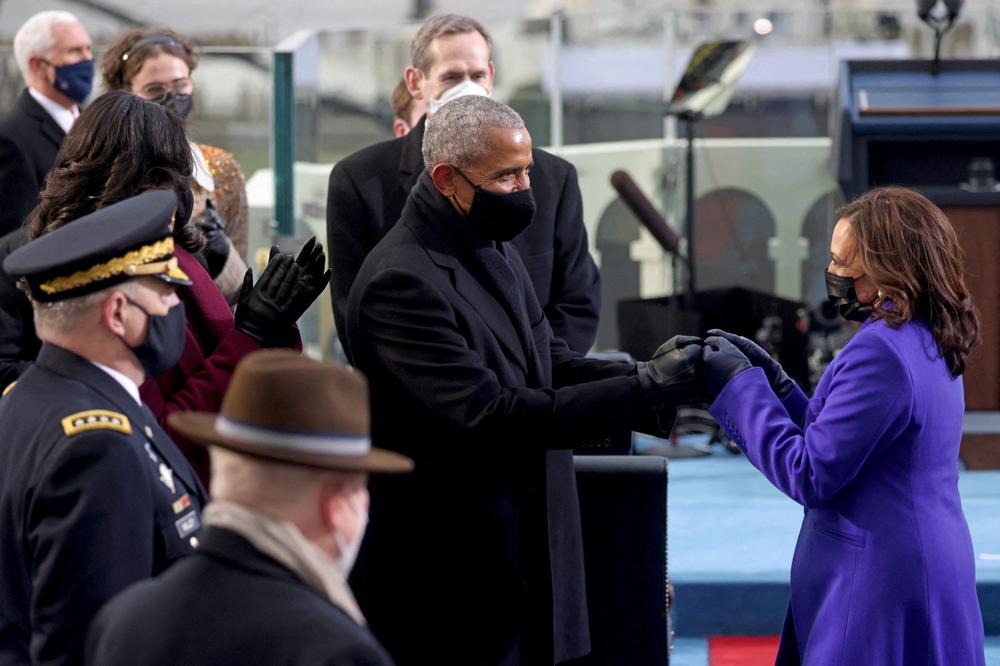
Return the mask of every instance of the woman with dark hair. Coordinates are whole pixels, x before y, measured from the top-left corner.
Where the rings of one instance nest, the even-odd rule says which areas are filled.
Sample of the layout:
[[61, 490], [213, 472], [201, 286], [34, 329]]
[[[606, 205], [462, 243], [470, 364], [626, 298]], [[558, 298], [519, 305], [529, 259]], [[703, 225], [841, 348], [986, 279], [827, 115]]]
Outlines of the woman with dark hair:
[[[25, 220], [28, 241], [49, 232], [96, 210], [151, 189], [171, 189], [177, 192], [180, 211], [177, 218], [182, 220], [191, 214], [188, 183], [192, 172], [188, 142], [177, 119], [155, 105], [145, 103], [121, 92], [99, 96], [80, 117], [66, 137], [37, 204]], [[198, 253], [205, 244], [203, 235], [197, 227], [185, 223], [174, 229], [175, 240], [190, 254]]]
[[[38, 204], [29, 214], [23, 226], [0, 240], [0, 259], [30, 240], [98, 209], [154, 188], [173, 189], [179, 193], [179, 207], [191, 209], [181, 184], [191, 175], [190, 150], [177, 120], [171, 118], [161, 109], [123, 93], [99, 96], [83, 112], [65, 138]], [[40, 343], [35, 334], [30, 302], [0, 270], [0, 390], [10, 385], [37, 355]], [[205, 241], [196, 227], [184, 225], [174, 230], [177, 243], [190, 253], [198, 252]]]
[[[189, 223], [192, 197], [188, 183], [191, 171], [190, 148], [178, 116], [162, 107], [124, 91], [113, 91], [96, 98], [79, 117], [63, 143], [37, 204], [22, 228], [0, 241], [0, 259], [28, 239], [51, 231], [96, 210], [151, 189], [169, 189], [177, 192], [178, 206], [174, 221], [175, 258], [194, 284], [177, 291], [186, 311], [185, 349], [177, 366], [148, 379], [139, 389], [144, 402], [164, 426], [169, 412], [218, 409], [236, 363], [249, 352], [268, 346], [300, 347], [295, 321], [318, 296], [328, 281], [322, 248], [310, 240], [297, 258], [272, 251], [270, 262], [255, 286], [247, 270], [235, 315], [193, 252], [197, 252], [204, 242], [200, 230]], [[36, 355], [40, 345], [34, 331], [30, 302], [5, 275], [0, 274], [0, 376], [7, 387]], [[204, 449], [190, 447], [182, 438], [175, 438], [203, 478], [207, 480], [208, 464]]]
[[[216, 147], [190, 141], [193, 163], [194, 222], [206, 233], [208, 243], [205, 252], [208, 271], [232, 305], [235, 301], [246, 266], [243, 260], [247, 252], [247, 224], [248, 212], [245, 181], [241, 168], [231, 153]], [[165, 28], [135, 28], [121, 35], [109, 47], [101, 61], [101, 72], [106, 90], [125, 90], [173, 110], [186, 122], [192, 109], [195, 85], [190, 76], [198, 64], [198, 49], [191, 39]]]
[[964, 409], [963, 373], [980, 324], [963, 277], [963, 256], [955, 231], [944, 214], [921, 194], [898, 187], [871, 191], [840, 210], [831, 241], [831, 261], [826, 275], [829, 297], [843, 317], [863, 324], [825, 371], [811, 401], [764, 351], [745, 338], [714, 330], [704, 343], [703, 381], [711, 412], [751, 461], [776, 487], [806, 508], [791, 570], [791, 594], [777, 664], [984, 665], [984, 626], [976, 592], [974, 553], [958, 490], [958, 457]]

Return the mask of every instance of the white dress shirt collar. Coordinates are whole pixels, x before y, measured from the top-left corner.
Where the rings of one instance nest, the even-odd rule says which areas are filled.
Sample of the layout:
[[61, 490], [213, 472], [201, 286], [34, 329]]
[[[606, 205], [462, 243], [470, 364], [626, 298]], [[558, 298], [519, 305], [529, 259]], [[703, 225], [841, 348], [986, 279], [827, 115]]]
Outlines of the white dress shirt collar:
[[58, 125], [62, 128], [64, 132], [68, 133], [75, 121], [80, 115], [79, 107], [75, 105], [70, 110], [64, 107], [33, 88], [28, 87], [28, 92], [52, 117]]
[[199, 146], [194, 141], [188, 140], [192, 150], [193, 168], [193, 178], [198, 185], [204, 190], [209, 193], [214, 193], [214, 177], [208, 164]]
[[108, 374], [120, 384], [139, 405], [142, 404], [138, 386], [134, 381], [122, 373], [102, 364], [92, 361], [93, 364]]

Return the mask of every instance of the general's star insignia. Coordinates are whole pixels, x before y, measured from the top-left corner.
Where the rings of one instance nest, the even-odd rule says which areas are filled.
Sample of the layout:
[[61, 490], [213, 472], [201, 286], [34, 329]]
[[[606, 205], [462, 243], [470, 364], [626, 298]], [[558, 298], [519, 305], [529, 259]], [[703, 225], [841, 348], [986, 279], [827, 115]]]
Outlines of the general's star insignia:
[[159, 480], [170, 490], [172, 494], [176, 492], [173, 477], [173, 471], [166, 465], [160, 462], [159, 469], [160, 475]]

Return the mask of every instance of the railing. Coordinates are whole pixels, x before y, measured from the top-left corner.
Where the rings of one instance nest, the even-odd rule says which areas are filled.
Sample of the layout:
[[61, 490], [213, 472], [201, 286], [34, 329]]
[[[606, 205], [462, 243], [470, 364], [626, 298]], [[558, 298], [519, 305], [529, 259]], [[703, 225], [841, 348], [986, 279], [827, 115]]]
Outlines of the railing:
[[[490, 24], [497, 74], [494, 96], [512, 105], [525, 119], [537, 145], [547, 145], [578, 167], [591, 248], [605, 275], [605, 308], [598, 346], [615, 346], [614, 303], [622, 298], [668, 294], [675, 284], [671, 261], [623, 208], [608, 182], [611, 171], [627, 168], [677, 229], [683, 229], [683, 150], [672, 121], [663, 119], [664, 104], [696, 43], [709, 38], [756, 38], [758, 49], [725, 115], [703, 122], [704, 137], [696, 142], [699, 235], [707, 237], [699, 252], [699, 287], [740, 284], [815, 304], [824, 298], [823, 271], [839, 193], [829, 171], [829, 114], [834, 103], [838, 63], [845, 58], [909, 58], [929, 55], [930, 32], [909, 8], [893, 12], [671, 12], [574, 15]], [[391, 135], [388, 96], [409, 60], [408, 47], [417, 25], [379, 29], [314, 32], [318, 53], [310, 68], [297, 70], [313, 87], [296, 85], [296, 120], [309, 119], [296, 132], [296, 143], [309, 157], [296, 163], [293, 176], [297, 233], [324, 236], [327, 177], [336, 159]], [[945, 40], [945, 57], [994, 57], [1000, 54], [1000, 13], [992, 8], [971, 8]], [[253, 189], [266, 192], [273, 186], [268, 174], [261, 172]]]
[[[691, 11], [570, 14], [514, 21], [485, 21], [493, 36], [497, 76], [493, 96], [512, 105], [525, 118], [536, 145], [548, 145], [578, 167], [591, 248], [604, 273], [606, 310], [598, 344], [609, 347], [615, 343], [613, 303], [620, 298], [664, 294], [675, 286], [670, 261], [624, 209], [607, 181], [612, 170], [626, 168], [677, 229], [683, 229], [683, 152], [672, 121], [663, 117], [664, 104], [696, 43], [713, 38], [757, 39], [757, 51], [725, 114], [702, 123], [703, 138], [697, 140], [697, 191], [699, 198], [699, 287], [740, 284], [815, 303], [823, 296], [822, 272], [838, 191], [829, 173], [829, 113], [834, 104], [836, 68], [841, 59], [928, 57], [932, 33], [917, 20], [909, 2], [887, 4], [886, 11], [816, 11], [785, 2], [781, 11]], [[409, 44], [418, 26], [410, 25], [297, 32], [272, 48], [204, 47], [194, 78], [197, 90], [190, 130], [196, 140], [232, 150], [247, 175], [251, 214], [250, 261], [275, 240], [290, 248], [309, 235], [325, 236], [326, 183], [331, 165], [346, 154], [392, 135], [388, 97], [409, 60]], [[944, 43], [944, 57], [1000, 57], [1000, 9], [971, 3]], [[328, 354], [332, 328], [327, 303], [318, 305], [304, 332], [314, 351]], [[10, 51], [0, 51], [0, 111], [9, 107], [22, 84]], [[279, 25], [301, 28], [312, 21], [285, 17]], [[272, 26], [260, 33], [270, 39]]]

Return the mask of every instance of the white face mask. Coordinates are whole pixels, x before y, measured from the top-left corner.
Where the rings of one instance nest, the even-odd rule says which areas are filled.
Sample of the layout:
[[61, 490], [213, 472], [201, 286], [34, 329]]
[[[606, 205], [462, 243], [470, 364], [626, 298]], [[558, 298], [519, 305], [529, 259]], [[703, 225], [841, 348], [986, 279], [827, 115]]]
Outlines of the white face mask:
[[359, 523], [356, 535], [351, 543], [347, 543], [339, 533], [334, 533], [333, 537], [339, 552], [334, 564], [339, 573], [346, 579], [355, 563], [362, 543], [369, 518], [368, 511], [357, 500], [357, 495], [351, 495], [348, 500], [350, 507], [358, 518]]
[[450, 101], [459, 97], [467, 95], [478, 95], [490, 97], [490, 95], [485, 88], [469, 79], [464, 79], [462, 82], [446, 90], [436, 99], [430, 100], [428, 104], [428, 113], [433, 114], [445, 104]]

